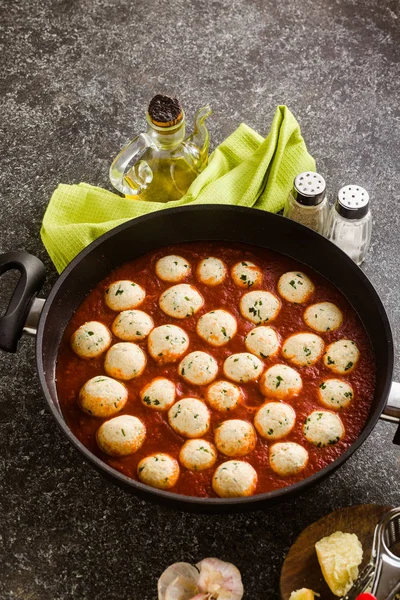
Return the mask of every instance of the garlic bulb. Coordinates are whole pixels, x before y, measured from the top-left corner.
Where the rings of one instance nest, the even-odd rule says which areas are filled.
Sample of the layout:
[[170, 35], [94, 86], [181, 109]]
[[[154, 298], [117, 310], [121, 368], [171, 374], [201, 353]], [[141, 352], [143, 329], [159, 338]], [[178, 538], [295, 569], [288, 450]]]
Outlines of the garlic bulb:
[[158, 582], [158, 600], [241, 600], [243, 595], [243, 587], [240, 572], [233, 564], [222, 561], [216, 558], [206, 558], [198, 563], [195, 567], [187, 563], [176, 563], [165, 569]]

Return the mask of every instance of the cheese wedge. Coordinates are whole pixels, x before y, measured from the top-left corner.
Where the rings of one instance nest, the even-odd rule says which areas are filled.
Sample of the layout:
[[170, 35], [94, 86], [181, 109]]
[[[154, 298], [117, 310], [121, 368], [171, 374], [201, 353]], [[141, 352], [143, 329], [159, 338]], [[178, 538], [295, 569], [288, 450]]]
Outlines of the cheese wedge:
[[289, 600], [314, 600], [315, 598], [316, 593], [311, 590], [306, 588], [302, 588], [291, 593]]
[[345, 533], [338, 531], [329, 536], [321, 539], [315, 546], [318, 559], [324, 579], [334, 595], [341, 597], [347, 593], [357, 578], [359, 572], [358, 568], [362, 561], [363, 553], [362, 546], [358, 538], [355, 534]]

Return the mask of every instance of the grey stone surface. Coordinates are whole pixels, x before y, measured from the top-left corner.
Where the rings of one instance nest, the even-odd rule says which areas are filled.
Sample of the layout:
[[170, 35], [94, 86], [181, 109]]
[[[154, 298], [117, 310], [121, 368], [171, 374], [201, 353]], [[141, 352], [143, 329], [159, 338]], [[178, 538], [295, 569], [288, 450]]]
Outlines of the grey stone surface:
[[[47, 293], [57, 276], [39, 240], [40, 221], [51, 194], [58, 182], [75, 183], [81, 181], [108, 187], [108, 165], [118, 149], [144, 125], [144, 107], [155, 92], [178, 93], [190, 117], [203, 100], [211, 102], [214, 112], [210, 125], [214, 147], [243, 120], [261, 133], [267, 132], [277, 103], [287, 104], [298, 118], [305, 138], [332, 192], [343, 184], [357, 182], [370, 190], [374, 214], [373, 245], [364, 268], [376, 287], [388, 311], [397, 345], [400, 339], [400, 255], [399, 248], [400, 210], [399, 7], [397, 0], [216, 0], [201, 2], [197, 0], [104, 0], [4, 1], [0, 2], [1, 87], [0, 251], [23, 248], [42, 258], [48, 270]], [[194, 561], [212, 555], [234, 562], [242, 571], [247, 600], [278, 600], [279, 571], [286, 551], [304, 527], [332, 510], [347, 505], [370, 502], [399, 504], [400, 449], [391, 444], [395, 426], [380, 422], [362, 448], [331, 478], [298, 498], [269, 509], [245, 514], [205, 516], [174, 511], [141, 501], [108, 482], [87, 465], [64, 438], [46, 409], [35, 373], [34, 341], [24, 338], [16, 355], [0, 355], [0, 600], [154, 600], [158, 575], [169, 564], [178, 560]], [[3, 303], [11, 278], [0, 280], [0, 294]], [[400, 378], [398, 356], [395, 377]]]

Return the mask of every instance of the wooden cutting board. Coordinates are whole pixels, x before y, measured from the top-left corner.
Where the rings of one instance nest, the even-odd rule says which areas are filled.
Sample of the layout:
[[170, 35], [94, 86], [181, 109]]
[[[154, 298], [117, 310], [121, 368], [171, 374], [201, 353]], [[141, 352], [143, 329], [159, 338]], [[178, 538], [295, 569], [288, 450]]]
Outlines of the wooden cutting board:
[[360, 505], [344, 508], [329, 514], [305, 529], [291, 547], [287, 555], [282, 568], [280, 580], [280, 591], [282, 600], [288, 600], [292, 591], [305, 587], [321, 594], [319, 600], [339, 600], [332, 593], [323, 578], [315, 550], [315, 543], [324, 537], [338, 531], [349, 533], [356, 533], [363, 547], [363, 560], [360, 570], [368, 563], [372, 549], [373, 535], [375, 527], [385, 513], [392, 508], [391, 506], [369, 505]]

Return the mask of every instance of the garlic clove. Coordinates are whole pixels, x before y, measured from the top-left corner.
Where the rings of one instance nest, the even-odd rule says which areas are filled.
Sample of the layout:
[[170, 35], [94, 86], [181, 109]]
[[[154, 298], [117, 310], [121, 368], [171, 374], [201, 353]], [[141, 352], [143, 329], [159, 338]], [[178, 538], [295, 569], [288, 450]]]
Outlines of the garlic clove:
[[203, 560], [196, 565], [200, 572], [197, 580], [197, 584], [200, 591], [211, 596], [212, 600], [241, 600], [244, 592], [240, 571], [233, 564], [222, 561], [216, 558], [208, 558]]
[[186, 578], [182, 576], [179, 576], [171, 583], [168, 586], [165, 593], [165, 600], [192, 600], [195, 594], [199, 591], [197, 586], [193, 579]]
[[189, 563], [179, 562], [170, 566], [163, 572], [158, 581], [158, 600], [168, 600], [166, 595], [168, 587], [171, 586], [169, 593], [171, 594], [174, 592], [174, 588], [171, 584], [181, 586], [183, 594], [185, 593], [185, 587], [189, 589], [191, 585], [192, 587], [190, 595], [183, 595], [181, 597], [179, 595], [171, 596], [174, 600], [190, 600], [199, 591], [197, 585], [197, 579], [199, 575], [198, 569], [190, 564]]

